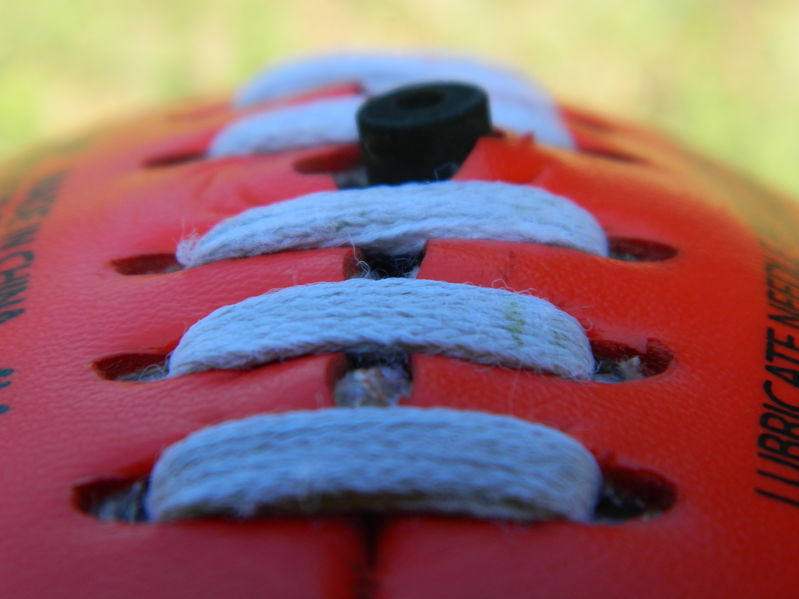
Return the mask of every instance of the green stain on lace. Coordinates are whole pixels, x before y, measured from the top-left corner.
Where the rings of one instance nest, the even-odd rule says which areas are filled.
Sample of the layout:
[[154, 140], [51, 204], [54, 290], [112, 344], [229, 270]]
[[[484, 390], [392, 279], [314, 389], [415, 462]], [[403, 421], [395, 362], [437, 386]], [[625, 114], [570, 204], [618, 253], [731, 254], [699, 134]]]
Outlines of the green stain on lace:
[[505, 326], [518, 348], [524, 345], [523, 335], [527, 323], [517, 301], [511, 301], [504, 307], [503, 314], [505, 321]]
[[562, 332], [556, 330], [552, 330], [551, 334], [554, 341], [554, 344], [560, 347], [566, 347], [570, 345], [572, 341], [570, 336]]
[[339, 232], [346, 228], [349, 228], [353, 226], [353, 223], [350, 221], [344, 219], [336, 221], [333, 225], [335, 232]]

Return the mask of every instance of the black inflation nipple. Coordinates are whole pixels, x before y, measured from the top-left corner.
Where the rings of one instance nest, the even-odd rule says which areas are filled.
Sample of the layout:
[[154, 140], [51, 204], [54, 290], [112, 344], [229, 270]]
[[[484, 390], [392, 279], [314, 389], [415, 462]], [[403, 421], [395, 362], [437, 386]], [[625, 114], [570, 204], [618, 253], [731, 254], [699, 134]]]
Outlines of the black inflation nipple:
[[487, 94], [478, 87], [461, 83], [436, 82], [402, 87], [368, 100], [360, 109], [357, 115], [360, 144], [364, 163], [370, 185], [439, 181], [451, 178], [458, 170], [480, 137], [490, 135], [492, 131]]

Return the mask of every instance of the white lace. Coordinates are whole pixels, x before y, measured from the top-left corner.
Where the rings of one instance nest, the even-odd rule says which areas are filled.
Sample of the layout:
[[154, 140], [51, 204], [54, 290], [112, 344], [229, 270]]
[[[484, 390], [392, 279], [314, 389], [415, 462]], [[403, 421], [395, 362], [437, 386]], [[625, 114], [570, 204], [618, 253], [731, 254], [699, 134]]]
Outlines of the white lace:
[[413, 183], [397, 186], [382, 186], [316, 193], [245, 211], [220, 223], [200, 238], [187, 240], [178, 246], [177, 257], [181, 264], [190, 267], [225, 259], [273, 253], [281, 251], [350, 246], [387, 255], [407, 255], [421, 252], [427, 240], [439, 238], [481, 239], [557, 245], [603, 256], [607, 256], [607, 239], [600, 226], [590, 214], [569, 200], [538, 187], [481, 181], [447, 181], [428, 184]]
[[477, 84], [489, 94], [492, 122], [498, 127], [520, 135], [531, 134], [541, 143], [572, 149], [575, 145], [554, 104], [544, 91], [520, 75], [494, 66], [458, 57], [435, 55], [401, 56], [385, 54], [347, 54], [311, 58], [293, 62], [271, 69], [255, 78], [239, 95], [237, 104], [242, 107], [251, 106], [267, 100], [322, 88], [335, 84], [354, 83], [361, 87], [362, 95], [325, 99], [280, 109], [267, 109], [262, 112], [243, 117], [222, 129], [213, 140], [208, 153], [212, 157], [266, 153], [331, 144], [355, 143], [358, 138], [355, 116], [359, 107], [368, 96], [379, 94], [402, 85], [432, 81], [456, 81]]
[[255, 416], [206, 428], [171, 446], [161, 457], [152, 474], [147, 506], [151, 520], [166, 521], [210, 515], [250, 517], [262, 514], [310, 514], [360, 510], [427, 511], [524, 521], [559, 518], [581, 521], [590, 520], [602, 478], [593, 456], [572, 438], [549, 427], [528, 423], [511, 417], [446, 409], [407, 408], [330, 409]]
[[[580, 521], [590, 519], [602, 482], [596, 460], [576, 440], [551, 428], [503, 416], [441, 409], [356, 407], [258, 416], [207, 428], [168, 448], [153, 471], [147, 505], [152, 520], [160, 521], [215, 514], [248, 517], [262, 513], [310, 513], [376, 509], [436, 511], [524, 521], [560, 517]], [[292, 287], [260, 295], [219, 309], [192, 325], [168, 360], [170, 378], [209, 369], [239, 369], [313, 353], [343, 351], [353, 354], [390, 351], [439, 353], [480, 363], [533, 370], [575, 379], [591, 379], [595, 365], [585, 331], [575, 319], [542, 298], [503, 290], [411, 278], [361, 279]], [[445, 182], [317, 193], [246, 211], [219, 224], [202, 237], [181, 243], [178, 260], [191, 267], [218, 260], [282, 251], [347, 246], [391, 256], [419, 253], [429, 239], [444, 237], [546, 243], [606, 256], [607, 238], [591, 215], [570, 201], [534, 187], [490, 182]], [[444, 78], [476, 82], [489, 91], [493, 103], [510, 102], [526, 115], [548, 122], [535, 133], [567, 147], [572, 143], [546, 96], [509, 73], [453, 58], [350, 56], [293, 63], [259, 77], [238, 96], [239, 107], [340, 82], [358, 82], [366, 95], [402, 84]], [[210, 155], [277, 151], [291, 147], [353, 141], [354, 109], [364, 99], [360, 96], [326, 100], [236, 121], [217, 136]]]
[[169, 359], [169, 374], [173, 377], [210, 369], [238, 369], [309, 354], [340, 351], [371, 352], [397, 348], [411, 352], [440, 353], [476, 362], [542, 371], [572, 378], [589, 379], [593, 373], [594, 363], [589, 343], [581, 325], [572, 317], [543, 299], [502, 290], [427, 280], [391, 278], [382, 280], [356, 279], [340, 282], [296, 286], [255, 297], [219, 309], [194, 324], [184, 335]]
[[365, 98], [359, 95], [321, 100], [242, 117], [223, 128], [213, 139], [207, 154], [212, 158], [240, 155], [262, 154], [327, 145], [354, 143], [358, 140], [356, 114]]

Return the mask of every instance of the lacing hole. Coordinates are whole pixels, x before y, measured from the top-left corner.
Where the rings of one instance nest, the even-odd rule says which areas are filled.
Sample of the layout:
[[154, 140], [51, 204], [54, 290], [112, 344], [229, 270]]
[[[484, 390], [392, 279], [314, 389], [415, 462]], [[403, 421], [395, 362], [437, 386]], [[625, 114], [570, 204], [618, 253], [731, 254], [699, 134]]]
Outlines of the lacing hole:
[[361, 164], [361, 152], [357, 145], [343, 146], [330, 149], [300, 158], [293, 163], [293, 167], [296, 172], [303, 174], [325, 174], [336, 173], [352, 169]]
[[120, 477], [92, 481], [73, 488], [72, 501], [76, 509], [83, 513], [104, 521], [111, 521], [131, 523], [145, 522], [147, 518], [144, 501], [148, 486], [148, 478], [127, 478]]
[[567, 110], [566, 112], [567, 122], [572, 125], [576, 125], [587, 130], [603, 133], [612, 133], [615, 129], [613, 125], [601, 118], [583, 113]]
[[111, 262], [111, 266], [119, 273], [125, 275], [138, 275], [161, 274], [176, 272], [182, 270], [182, 266], [177, 261], [174, 254], [147, 254], [120, 259], [115, 260]]
[[580, 153], [587, 155], [596, 157], [607, 160], [632, 164], [642, 164], [645, 162], [642, 158], [614, 149], [596, 146], [594, 147], [583, 147], [579, 148]]
[[173, 167], [202, 160], [206, 157], [205, 152], [187, 151], [183, 152], [170, 153], [150, 158], [144, 161], [143, 168], [164, 168]]
[[647, 262], [667, 260], [673, 258], [678, 254], [678, 250], [668, 245], [655, 241], [632, 238], [621, 238], [615, 237], [609, 239], [609, 253], [611, 258], [624, 261], [642, 261]]
[[[648, 520], [659, 516], [671, 509], [677, 501], [677, 489], [661, 475], [649, 470], [623, 467], [610, 460], [600, 462], [603, 478], [603, 484], [593, 517], [595, 522], [620, 523], [631, 520]], [[78, 511], [102, 521], [124, 522], [132, 524], [146, 522], [148, 518], [144, 505], [149, 483], [148, 476], [130, 476], [98, 479], [73, 487], [72, 503]]]
[[645, 352], [641, 352], [631, 347], [621, 343], [604, 340], [591, 340], [591, 347], [596, 363], [595, 381], [609, 383], [619, 383], [651, 377], [666, 372], [673, 359], [673, 353], [662, 343], [651, 338], [647, 343]]
[[650, 519], [660, 515], [672, 508], [678, 498], [674, 485], [657, 473], [647, 470], [621, 467], [612, 462], [600, 464], [603, 475], [603, 486], [593, 519], [600, 521], [620, 522], [635, 519]]
[[98, 375], [103, 379], [124, 382], [143, 382], [163, 378], [166, 368], [166, 354], [150, 353], [133, 353], [131, 354], [121, 354], [100, 359], [94, 362], [93, 366]]

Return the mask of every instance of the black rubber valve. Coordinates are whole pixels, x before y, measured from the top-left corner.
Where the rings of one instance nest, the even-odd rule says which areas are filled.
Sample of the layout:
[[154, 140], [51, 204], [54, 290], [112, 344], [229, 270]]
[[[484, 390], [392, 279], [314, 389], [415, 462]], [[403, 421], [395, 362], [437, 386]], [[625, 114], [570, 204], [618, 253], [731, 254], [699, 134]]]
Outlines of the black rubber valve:
[[480, 137], [488, 135], [492, 132], [487, 94], [478, 87], [459, 83], [434, 83], [402, 87], [371, 99], [362, 106], [357, 115], [360, 143], [369, 184], [397, 184], [407, 182], [425, 182], [449, 179], [456, 173]]

